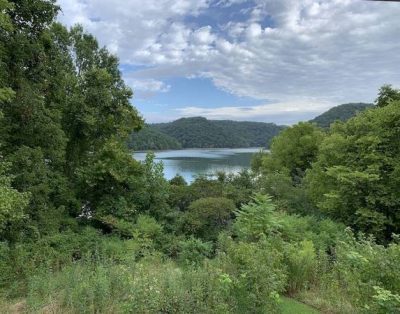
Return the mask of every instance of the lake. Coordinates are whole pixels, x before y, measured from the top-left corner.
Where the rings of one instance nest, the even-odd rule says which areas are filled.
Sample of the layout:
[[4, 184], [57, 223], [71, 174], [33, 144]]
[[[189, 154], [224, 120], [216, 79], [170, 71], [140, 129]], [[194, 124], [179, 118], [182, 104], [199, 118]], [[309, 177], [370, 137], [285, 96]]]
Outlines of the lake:
[[[189, 183], [193, 181], [195, 176], [199, 175], [214, 174], [218, 171], [223, 171], [229, 173], [237, 173], [244, 169], [250, 168], [252, 155], [260, 150], [260, 148], [238, 148], [234, 149], [189, 149], [179, 150], [157, 151], [155, 153], [155, 161], [162, 161], [164, 165], [164, 172], [165, 178], [169, 180], [179, 173]], [[134, 159], [141, 161], [145, 160], [146, 152], [134, 152]]]

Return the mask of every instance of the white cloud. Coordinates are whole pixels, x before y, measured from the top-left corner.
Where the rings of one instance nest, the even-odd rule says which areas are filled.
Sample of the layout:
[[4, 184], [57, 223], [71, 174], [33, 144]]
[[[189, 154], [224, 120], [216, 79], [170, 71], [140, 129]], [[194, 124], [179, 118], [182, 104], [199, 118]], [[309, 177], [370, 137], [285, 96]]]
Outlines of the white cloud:
[[233, 94], [265, 100], [278, 100], [281, 104], [290, 103], [305, 112], [309, 103], [336, 104], [353, 101], [373, 101], [379, 86], [385, 83], [400, 85], [400, 40], [400, 3], [390, 3], [347, 0], [255, 0], [247, 21], [231, 21], [222, 26], [223, 31], [207, 26], [195, 27], [186, 23], [185, 17], [198, 15], [210, 6], [231, 6], [244, 0], [95, 0], [59, 0], [65, 14], [60, 19], [69, 24], [80, 22], [121, 57], [122, 63], [148, 65], [153, 67], [134, 74], [137, 80], [161, 80], [166, 77], [183, 76], [187, 77], [200, 76], [210, 78], [216, 86]]
[[171, 86], [166, 84], [163, 82], [158, 80], [150, 79], [141, 80], [131, 79], [126, 79], [127, 84], [132, 87], [134, 91], [149, 92], [167, 92], [169, 91]]
[[266, 122], [269, 121], [275, 121], [281, 124], [292, 124], [298, 121], [300, 116], [306, 120], [307, 120], [325, 111], [333, 105], [329, 103], [297, 101], [295, 102], [289, 102], [277, 103], [244, 107], [233, 107], [204, 108], [195, 106], [175, 109], [178, 112], [179, 116], [189, 117], [194, 116], [202, 116], [211, 119], [224, 119], [241, 120], [245, 121], [249, 120]]

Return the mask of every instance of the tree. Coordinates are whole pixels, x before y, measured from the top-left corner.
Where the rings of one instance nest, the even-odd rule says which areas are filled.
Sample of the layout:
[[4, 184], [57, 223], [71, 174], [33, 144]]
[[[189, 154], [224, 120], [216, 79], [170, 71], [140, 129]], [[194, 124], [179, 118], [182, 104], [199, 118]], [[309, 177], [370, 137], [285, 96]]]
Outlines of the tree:
[[241, 239], [252, 241], [259, 241], [263, 236], [276, 234], [281, 226], [280, 225], [278, 220], [273, 214], [276, 207], [272, 201], [271, 197], [266, 195], [256, 194], [250, 203], [242, 206], [241, 209], [235, 211], [236, 219], [234, 225], [235, 232], [239, 237]]
[[10, 1], [0, 0], [0, 114], [2, 118], [0, 129], [0, 140], [3, 158], [11, 164], [11, 186], [20, 192], [32, 194], [25, 213], [29, 219], [27, 229], [35, 230], [35, 234], [44, 234], [58, 231], [75, 222], [72, 218], [90, 210], [91, 215], [101, 217], [111, 214], [119, 219], [132, 218], [132, 208], [140, 208], [138, 197], [144, 171], [143, 166], [134, 161], [126, 145], [126, 140], [133, 130], [141, 128], [143, 121], [130, 102], [132, 92], [122, 79], [118, 66], [118, 59], [104, 48], [100, 48], [95, 38], [86, 32], [79, 25], [69, 30], [54, 21], [59, 10], [54, 0], [36, 0]]
[[379, 107], [383, 107], [389, 104], [390, 102], [395, 101], [399, 101], [400, 99], [400, 90], [398, 89], [393, 88], [392, 85], [387, 85], [387, 84], [382, 86], [379, 90], [378, 96], [376, 100], [375, 99], [375, 104]]
[[400, 162], [398, 157], [400, 153], [400, 101], [392, 101], [388, 105], [364, 112], [346, 123], [335, 125], [328, 137], [322, 142], [317, 160], [307, 174], [306, 179], [309, 195], [317, 206], [325, 213], [337, 219], [358, 230], [374, 234], [381, 239], [387, 239], [394, 233], [400, 233], [400, 217], [398, 213], [400, 206]]
[[207, 240], [216, 240], [219, 232], [228, 225], [235, 208], [233, 201], [220, 197], [209, 197], [196, 200], [189, 207], [188, 211], [185, 212], [183, 220], [184, 224], [184, 229], [190, 233]]
[[16, 237], [16, 227], [26, 218], [25, 211], [24, 211], [29, 201], [29, 194], [25, 193], [21, 193], [11, 187], [11, 178], [7, 174], [10, 165], [0, 160], [0, 241], [5, 239], [10, 240]]
[[321, 129], [314, 125], [309, 123], [300, 122], [300, 123], [284, 130], [276, 137], [273, 139], [271, 147], [271, 152], [263, 157], [262, 164], [260, 168], [263, 173], [270, 173], [275, 171], [284, 172], [288, 172], [295, 182], [304, 175], [305, 170], [311, 167], [312, 162], [315, 160], [318, 152], [319, 146], [324, 137], [324, 133]]

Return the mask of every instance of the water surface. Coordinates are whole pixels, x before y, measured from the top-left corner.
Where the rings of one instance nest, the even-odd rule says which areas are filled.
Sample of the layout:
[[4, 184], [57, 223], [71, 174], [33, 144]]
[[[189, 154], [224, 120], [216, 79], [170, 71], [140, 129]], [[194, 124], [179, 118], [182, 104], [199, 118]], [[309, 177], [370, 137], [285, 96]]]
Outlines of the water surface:
[[[260, 150], [260, 148], [239, 148], [235, 149], [193, 149], [177, 150], [159, 151], [155, 152], [155, 157], [156, 161], [162, 161], [164, 165], [164, 172], [165, 178], [169, 180], [177, 174], [179, 174], [184, 177], [187, 182], [192, 182], [195, 176], [202, 175], [214, 174], [218, 171], [223, 171], [229, 173], [237, 173], [244, 169], [248, 169], [250, 166], [252, 155]], [[135, 152], [133, 157], [137, 160], [142, 161], [146, 158], [146, 152]]]

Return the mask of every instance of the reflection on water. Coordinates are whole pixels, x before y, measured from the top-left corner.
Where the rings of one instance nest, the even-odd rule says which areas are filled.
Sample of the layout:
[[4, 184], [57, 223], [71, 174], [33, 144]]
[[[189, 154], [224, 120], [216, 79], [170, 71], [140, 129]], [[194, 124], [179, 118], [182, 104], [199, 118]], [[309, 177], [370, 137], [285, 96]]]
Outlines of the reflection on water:
[[[224, 171], [228, 173], [237, 173], [244, 169], [249, 169], [252, 155], [260, 150], [260, 148], [241, 148], [237, 149], [191, 149], [181, 150], [159, 151], [155, 153], [156, 161], [162, 161], [164, 165], [164, 173], [167, 180], [172, 179], [177, 173], [184, 177], [187, 182], [192, 182], [195, 175], [212, 174], [218, 171]], [[133, 157], [137, 160], [142, 161], [145, 159], [146, 153], [144, 152], [136, 152]]]

